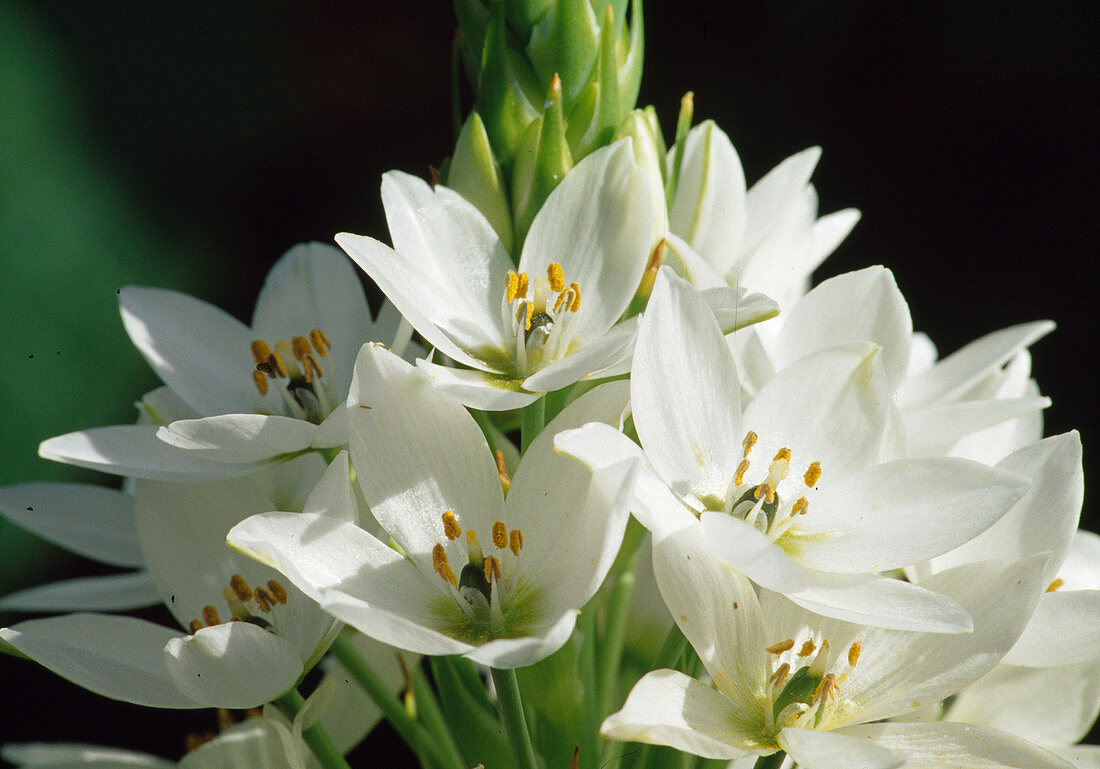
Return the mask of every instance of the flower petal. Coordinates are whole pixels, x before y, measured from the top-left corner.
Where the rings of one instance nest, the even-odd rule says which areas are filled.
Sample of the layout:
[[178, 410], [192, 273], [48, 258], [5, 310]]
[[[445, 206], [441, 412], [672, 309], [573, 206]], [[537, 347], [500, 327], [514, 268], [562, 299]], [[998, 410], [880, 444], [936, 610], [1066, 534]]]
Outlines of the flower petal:
[[1032, 414], [1050, 406], [1052, 401], [1046, 397], [1024, 397], [1020, 398], [1000, 398], [948, 403], [902, 411], [908, 453], [912, 456], [932, 456], [944, 454], [962, 438], [972, 433]]
[[97, 577], [87, 577], [55, 582], [11, 593], [0, 599], [0, 611], [53, 612], [86, 611], [123, 611], [160, 604], [161, 599], [149, 574], [143, 571]]
[[549, 624], [543, 623], [529, 628], [531, 635], [515, 638], [498, 638], [476, 647], [464, 655], [474, 662], [494, 668], [506, 669], [524, 667], [543, 659], [562, 647], [569, 638], [574, 628], [579, 610], [568, 609]]
[[761, 586], [778, 592], [791, 593], [806, 589], [808, 582], [803, 568], [764, 534], [740, 519], [725, 513], [715, 512], [704, 512], [699, 520], [711, 548], [723, 561]]
[[778, 742], [793, 760], [807, 769], [850, 769], [857, 766], [861, 769], [895, 769], [907, 763], [904, 756], [863, 737], [845, 733], [788, 727], [784, 727], [777, 736]]
[[279, 415], [245, 414], [226, 414], [198, 419], [176, 421], [158, 430], [157, 437], [164, 442], [181, 449], [200, 452], [204, 459], [232, 464], [252, 464], [272, 459], [280, 455], [297, 452], [309, 448], [317, 431], [317, 426], [307, 421]]
[[474, 369], [459, 369], [432, 363], [424, 359], [416, 361], [416, 367], [430, 377], [436, 390], [472, 408], [491, 411], [500, 411], [521, 408], [537, 400], [542, 393], [525, 391], [523, 382], [513, 376]]
[[609, 330], [601, 338], [550, 364], [525, 379], [523, 383], [524, 389], [536, 392], [547, 392], [563, 388], [581, 379], [611, 376], [629, 372], [638, 324], [636, 317], [618, 324]]
[[723, 499], [742, 458], [742, 434], [738, 377], [731, 353], [713, 315], [697, 291], [667, 268], [659, 271], [651, 298], [640, 325], [631, 381], [631, 404], [638, 436], [652, 464], [677, 493]]
[[760, 740], [761, 725], [744, 721], [731, 700], [715, 690], [675, 670], [656, 670], [648, 673], [634, 686], [621, 710], [606, 718], [600, 728], [600, 734], [607, 739], [665, 745], [693, 754], [709, 758], [731, 759], [749, 755], [764, 755], [775, 751]]
[[103, 696], [150, 707], [175, 708], [195, 708], [205, 706], [178, 689], [165, 667], [162, 651], [168, 641], [179, 636], [179, 632], [139, 619], [123, 616], [92, 614], [72, 614], [44, 619], [31, 620], [0, 630], [0, 638], [55, 673], [80, 686]]
[[751, 293], [741, 287], [724, 286], [702, 290], [702, 297], [714, 315], [723, 334], [729, 334], [734, 331], [777, 316], [779, 312], [778, 305], [771, 298], [759, 293]]
[[1033, 667], [1051, 667], [1100, 661], [1100, 590], [1057, 590], [1041, 595], [1031, 620], [1017, 643], [1005, 656], [1005, 663]]
[[1063, 580], [1065, 589], [1074, 590], [1087, 589], [1100, 590], [1100, 537], [1092, 532], [1079, 529], [1074, 534], [1065, 559], [1058, 571], [1057, 576]]
[[214, 306], [182, 293], [161, 289], [129, 286], [120, 290], [119, 300], [123, 323], [132, 341], [165, 384], [202, 415], [226, 413], [253, 412], [262, 401], [253, 384], [254, 361], [250, 348], [255, 336], [247, 326]]
[[[935, 769], [946, 766], [971, 767], [1027, 767], [1031, 769], [1073, 769], [1072, 765], [1052, 753], [1012, 735], [984, 727], [944, 722], [929, 723], [912, 722], [869, 724], [845, 728], [840, 735], [865, 739], [905, 757], [905, 769]], [[817, 765], [806, 763], [810, 769]]]
[[662, 234], [656, 227], [662, 220], [657, 207], [664, 202], [654, 200], [644, 172], [635, 162], [628, 139], [591, 153], [576, 165], [548, 197], [533, 221], [524, 243], [518, 268], [532, 276], [545, 275], [550, 262], [562, 265], [565, 281], [579, 283], [583, 300], [570, 321], [574, 336], [586, 343], [598, 338], [617, 321], [626, 309], [638, 287], [652, 249]]
[[821, 155], [821, 148], [815, 145], [787, 158], [769, 172], [749, 189], [745, 196], [746, 226], [741, 248], [746, 252], [752, 250], [769, 234], [778, 221], [782, 221], [786, 210], [799, 201], [801, 192], [805, 189]]
[[18, 744], [9, 743], [0, 747], [0, 757], [20, 767], [43, 767], [47, 769], [76, 769], [80, 767], [93, 766], [97, 769], [177, 769], [177, 764], [147, 754], [112, 748], [74, 743], [36, 743]]
[[38, 482], [21, 484], [0, 488], [0, 515], [43, 538], [80, 555], [111, 565], [126, 567], [143, 567], [145, 563], [134, 525], [134, 506], [132, 496], [117, 490], [91, 484]]

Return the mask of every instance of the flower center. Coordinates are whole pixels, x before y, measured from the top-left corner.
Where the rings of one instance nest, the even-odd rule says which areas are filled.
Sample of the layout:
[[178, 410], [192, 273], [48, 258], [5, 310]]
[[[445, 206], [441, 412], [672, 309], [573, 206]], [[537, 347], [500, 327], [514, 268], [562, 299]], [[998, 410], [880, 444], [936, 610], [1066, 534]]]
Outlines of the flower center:
[[549, 264], [546, 277], [540, 275], [529, 281], [527, 273], [507, 271], [502, 307], [505, 328], [511, 329], [511, 356], [515, 364], [517, 376], [526, 376], [546, 364], [559, 359], [568, 351], [568, 314], [577, 312], [580, 306], [581, 294], [579, 286], [575, 281], [566, 286], [562, 266], [556, 262]]
[[[771, 671], [765, 689], [765, 728], [772, 737], [785, 727], [817, 728], [829, 721], [837, 707], [837, 694], [842, 684], [859, 660], [862, 645], [857, 640], [848, 648], [846, 660], [831, 660], [829, 641], [822, 639], [819, 644], [809, 637], [795, 652], [796, 643], [794, 639], [787, 639], [766, 648], [767, 652], [776, 658], [770, 664]], [[817, 651], [808, 665], [802, 663]]]
[[[271, 579], [265, 585], [252, 589], [242, 575], [236, 573], [230, 578], [229, 586], [224, 589], [223, 596], [231, 613], [228, 621], [242, 621], [249, 622], [280, 636], [278, 616], [275, 612], [277, 606], [286, 604], [288, 599], [287, 591], [277, 580]], [[203, 627], [210, 627], [223, 623], [218, 611], [214, 605], [207, 605], [202, 610], [201, 619], [193, 619], [189, 624], [189, 632], [193, 634]]]
[[273, 351], [264, 340], [256, 339], [250, 345], [256, 365], [253, 375], [253, 381], [261, 396], [266, 396], [273, 384], [286, 415], [318, 424], [333, 411], [339, 401], [335, 396], [331, 383], [325, 376], [325, 372], [318, 362], [318, 357], [326, 358], [332, 344], [323, 331], [315, 328], [311, 330], [308, 337], [300, 336], [292, 337], [291, 342], [279, 341]]
[[[432, 549], [433, 570], [455, 590], [457, 602], [468, 615], [488, 620], [495, 592], [498, 611], [504, 612], [511, 597], [510, 579], [505, 574], [510, 574], [524, 544], [524, 536], [520, 529], [509, 530], [503, 522], [495, 521], [490, 531], [495, 554], [485, 555], [476, 532], [470, 529], [465, 532], [465, 563], [456, 576], [449, 562], [445, 544], [437, 543]], [[444, 537], [461, 549], [463, 532], [453, 511], [446, 511], [442, 516]]]
[[[749, 456], [758, 438], [755, 432], [749, 431], [742, 442], [743, 456], [728, 490], [723, 507], [724, 511], [744, 520], [765, 534], [774, 541], [784, 534], [793, 524], [797, 516], [807, 514], [809, 506], [805, 496], [798, 496], [793, 500], [781, 498], [778, 485], [790, 474], [791, 450], [785, 447], [779, 450], [770, 463], [766, 477], [758, 484], [747, 483], [745, 477], [750, 468]], [[807, 488], [814, 488], [821, 478], [822, 470], [820, 462], [813, 461], [802, 476], [802, 481]]]

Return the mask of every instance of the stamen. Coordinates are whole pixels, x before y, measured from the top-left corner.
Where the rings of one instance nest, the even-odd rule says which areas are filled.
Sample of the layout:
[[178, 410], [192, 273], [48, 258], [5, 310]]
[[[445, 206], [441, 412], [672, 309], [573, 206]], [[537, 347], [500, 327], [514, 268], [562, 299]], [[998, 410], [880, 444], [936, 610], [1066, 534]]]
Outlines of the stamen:
[[797, 654], [798, 657], [803, 658], [810, 655], [815, 650], [816, 646], [812, 640], [807, 640], [802, 646], [800, 650]]
[[766, 503], [770, 504], [774, 502], [775, 498], [775, 489], [770, 483], [766, 482], [757, 487], [754, 492], [754, 499], [759, 500], [763, 497]]
[[505, 281], [506, 291], [506, 300], [509, 304], [521, 295], [519, 291], [519, 277], [515, 271], [509, 270], [506, 275]]
[[499, 549], [505, 549], [508, 545], [508, 531], [506, 525], [500, 521], [495, 521], [492, 526], [492, 540], [495, 546]]
[[820, 682], [814, 690], [813, 695], [813, 699], [815, 703], [822, 702], [827, 698], [835, 700], [837, 689], [835, 675], [829, 672]]
[[222, 623], [216, 608], [211, 605], [207, 605], [202, 610], [202, 618], [204, 623], [208, 626], [214, 626]]
[[234, 574], [230, 579], [229, 585], [236, 597], [242, 601], [249, 601], [252, 597], [252, 592], [246, 580], [239, 574]]
[[288, 372], [282, 376], [288, 376], [292, 378], [296, 378], [301, 376], [293, 349], [290, 344], [285, 341], [281, 341], [276, 344], [274, 357], [278, 359], [283, 371]]
[[291, 341], [292, 349], [294, 357], [299, 361], [303, 361], [306, 355], [311, 354], [311, 348], [309, 340], [301, 336], [294, 336]]
[[509, 534], [509, 549], [512, 551], [514, 555], [518, 556], [523, 546], [524, 539], [522, 531], [518, 529], [512, 529]]
[[1064, 580], [1060, 578], [1056, 578], [1056, 579], [1052, 581], [1048, 587], [1047, 587], [1045, 592], [1053, 592], [1060, 588], [1060, 587], [1064, 585]]
[[315, 328], [310, 331], [310, 340], [314, 349], [322, 357], [327, 357], [328, 351], [332, 346], [330, 341], [323, 331], [319, 328]]
[[[288, 378], [289, 374], [287, 369], [279, 355], [275, 353], [271, 353], [263, 364], [258, 364], [257, 369], [262, 370], [270, 376], [281, 378]], [[265, 365], [267, 368], [260, 368]]]
[[734, 483], [736, 487], [742, 486], [745, 474], [749, 468], [750, 464], [749, 460], [746, 458], [741, 461], [734, 476]]
[[510, 487], [511, 481], [506, 468], [503, 451], [497, 448], [495, 455], [497, 471], [501, 481], [504, 492], [507, 493]]
[[272, 579], [267, 582], [267, 586], [270, 593], [279, 604], [286, 604], [288, 599], [288, 594], [286, 590], [278, 581]]
[[262, 340], [258, 339], [251, 342], [251, 349], [256, 365], [265, 363], [272, 354], [270, 347]]
[[812, 663], [809, 669], [811, 674], [819, 678], [823, 676], [829, 660], [830, 645], [828, 640], [823, 640], [820, 645], [819, 650]]
[[743, 449], [743, 456], [746, 457], [750, 454], [758, 439], [758, 437], [756, 433], [752, 431], [748, 431], [742, 443]]
[[458, 538], [461, 535], [462, 531], [453, 512], [449, 510], [443, 513], [442, 518], [444, 529], [444, 533], [447, 538], [452, 541]]
[[453, 586], [457, 587], [457, 578], [448, 563], [446, 553], [442, 545], [437, 543], [433, 548], [432, 552], [433, 566], [434, 571]]
[[569, 307], [570, 311], [575, 313], [579, 310], [581, 299], [581, 292], [578, 283], [575, 281], [570, 284], [570, 289], [573, 293], [574, 298]]
[[269, 612], [275, 604], [275, 598], [263, 587], [257, 587], [254, 592], [254, 597], [262, 612]]
[[556, 292], [560, 292], [564, 290], [565, 286], [564, 277], [564, 272], [562, 266], [558, 263], [552, 262], [548, 265], [547, 274], [551, 289]]
[[768, 653], [777, 655], [785, 652], [794, 647], [794, 639], [787, 639], [765, 648]]
[[267, 377], [261, 370], [254, 370], [252, 375], [254, 383], [261, 396], [266, 396], [268, 389], [268, 384]]
[[790, 665], [787, 663], [782, 663], [770, 677], [768, 681], [768, 685], [776, 689], [782, 686], [790, 669]]
[[324, 373], [314, 357], [311, 353], [306, 353], [303, 359], [305, 378], [307, 382], [312, 382], [315, 378], [319, 379], [323, 377]]
[[483, 573], [486, 581], [491, 583], [495, 579], [499, 581], [501, 577], [501, 568], [499, 560], [493, 556], [490, 556], [485, 559], [483, 566]]
[[800, 514], [805, 514], [808, 510], [808, 503], [804, 497], [799, 497], [792, 506], [790, 515], [792, 516]]
[[479, 564], [484, 560], [484, 556], [476, 531], [471, 529], [466, 531], [467, 547], [467, 551], [470, 561]]
[[815, 486], [822, 474], [820, 462], [816, 461], [811, 463], [804, 475], [804, 482], [806, 486], [811, 488]]
[[861, 650], [861, 643], [857, 641], [852, 643], [848, 651], [848, 662], [851, 667], [854, 667], [857, 663], [859, 659]]
[[200, 629], [204, 627], [201, 621], [197, 619], [192, 619], [189, 624], [189, 634], [194, 635]]
[[773, 462], [789, 462], [791, 458], [791, 452], [789, 448], [784, 447], [779, 450], [773, 459]]

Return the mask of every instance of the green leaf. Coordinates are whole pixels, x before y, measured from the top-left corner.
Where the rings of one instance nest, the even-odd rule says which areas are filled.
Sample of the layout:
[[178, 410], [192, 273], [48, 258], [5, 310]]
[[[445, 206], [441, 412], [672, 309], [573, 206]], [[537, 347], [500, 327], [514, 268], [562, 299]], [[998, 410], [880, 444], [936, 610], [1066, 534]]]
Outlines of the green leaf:
[[450, 657], [431, 657], [430, 662], [432, 675], [439, 693], [440, 702], [460, 751], [469, 767], [480, 763], [487, 767], [500, 767], [507, 769], [513, 766], [510, 748], [504, 735], [503, 728], [485, 693], [483, 684], [467, 660]]

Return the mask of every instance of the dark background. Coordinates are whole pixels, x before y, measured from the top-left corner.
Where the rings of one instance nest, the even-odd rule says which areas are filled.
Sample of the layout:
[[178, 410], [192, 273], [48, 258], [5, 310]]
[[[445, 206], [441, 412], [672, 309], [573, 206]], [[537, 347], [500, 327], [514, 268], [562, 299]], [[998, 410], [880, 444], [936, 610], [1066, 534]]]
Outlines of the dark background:
[[[49, 434], [132, 419], [128, 404], [157, 383], [120, 333], [113, 290], [127, 283], [153, 283], [189, 291], [246, 319], [267, 267], [291, 245], [346, 230], [386, 238], [378, 192], [380, 174], [391, 167], [422, 174], [452, 149], [448, 83], [453, 20], [446, 2], [393, 3], [113, 4], [52, 3], [0, 6], [0, 116], [0, 128], [19, 131], [0, 140], [0, 290], [8, 323], [19, 331], [0, 348], [5, 404], [2, 482], [79, 477], [34, 457], [34, 446]], [[641, 104], [654, 103], [669, 132], [683, 91], [695, 91], [696, 121], [713, 117], [733, 138], [751, 183], [785, 157], [815, 143], [825, 148], [815, 180], [824, 213], [856, 205], [864, 218], [818, 278], [877, 263], [891, 267], [912, 308], [915, 326], [931, 335], [944, 355], [988, 331], [1026, 320], [1053, 318], [1060, 328], [1034, 348], [1034, 375], [1055, 404], [1047, 413], [1047, 434], [1081, 428], [1089, 477], [1096, 445], [1094, 383], [1097, 210], [1096, 14], [1091, 3], [686, 3], [651, 0], [646, 7], [647, 47]], [[158, 712], [100, 700], [31, 664], [0, 657], [0, 741], [65, 740], [121, 745], [176, 758], [185, 732], [212, 728], [209, 714]], [[7, 564], [1, 591], [91, 569], [9, 529], [0, 529]], [[1085, 525], [1098, 528], [1086, 495]], [[360, 766], [381, 755], [363, 752]]]

